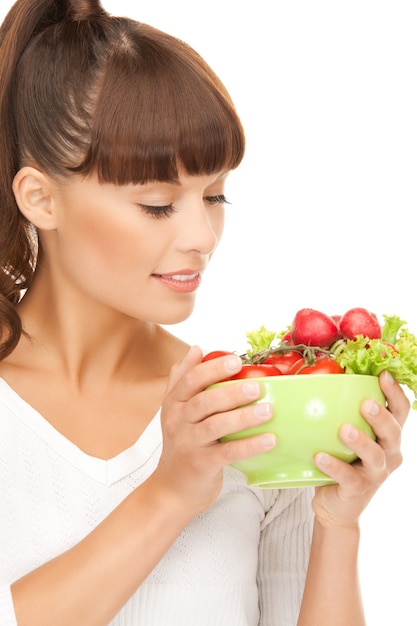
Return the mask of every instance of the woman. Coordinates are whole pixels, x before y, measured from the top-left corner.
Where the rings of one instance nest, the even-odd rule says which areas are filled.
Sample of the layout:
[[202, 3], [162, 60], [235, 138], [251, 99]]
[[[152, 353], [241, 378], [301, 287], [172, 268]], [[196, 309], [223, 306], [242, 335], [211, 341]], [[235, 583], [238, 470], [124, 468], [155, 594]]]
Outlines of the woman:
[[246, 381], [227, 389], [206, 390], [211, 384], [241, 369], [240, 359], [232, 355], [203, 363], [199, 347], [189, 347], [162, 327], [188, 318], [204, 271], [222, 235], [226, 177], [240, 164], [244, 153], [244, 132], [226, 89], [202, 59], [184, 43], [141, 23], [109, 16], [96, 0], [17, 0], [0, 30], [0, 174], [1, 263], [0, 284], [1, 358], [0, 367], [0, 535], [0, 625], [120, 625], [312, 626], [365, 624], [357, 575], [360, 515], [382, 482], [401, 462], [400, 433], [410, 405], [398, 385], [385, 373], [380, 380], [390, 410], [366, 400], [362, 413], [377, 433], [376, 443], [346, 424], [341, 439], [363, 460], [352, 466], [320, 453], [316, 464], [339, 483], [316, 490], [252, 490], [229, 464], [279, 445], [272, 435], [220, 444], [221, 436], [270, 419], [273, 408], [266, 402], [256, 409], [247, 404], [261, 395], [256, 382]]

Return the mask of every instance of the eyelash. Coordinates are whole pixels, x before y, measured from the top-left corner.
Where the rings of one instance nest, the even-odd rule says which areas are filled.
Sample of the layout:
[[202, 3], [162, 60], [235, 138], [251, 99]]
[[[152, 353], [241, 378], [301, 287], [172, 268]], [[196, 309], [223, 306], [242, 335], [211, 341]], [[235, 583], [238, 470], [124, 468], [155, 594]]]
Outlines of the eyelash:
[[210, 204], [230, 204], [230, 203], [227, 199], [224, 194], [220, 194], [218, 195], [205, 197], [205, 201], [209, 203]]
[[[141, 203], [140, 208], [147, 214], [157, 219], [168, 217], [177, 211], [172, 204], [163, 206], [159, 206], [143, 205]], [[210, 205], [223, 204], [231, 204], [223, 194], [213, 196], [207, 196], [203, 199]]]
[[172, 204], [164, 206], [158, 206], [142, 205], [141, 203], [140, 207], [146, 214], [157, 219], [162, 219], [160, 218], [168, 217], [176, 211], [175, 207]]

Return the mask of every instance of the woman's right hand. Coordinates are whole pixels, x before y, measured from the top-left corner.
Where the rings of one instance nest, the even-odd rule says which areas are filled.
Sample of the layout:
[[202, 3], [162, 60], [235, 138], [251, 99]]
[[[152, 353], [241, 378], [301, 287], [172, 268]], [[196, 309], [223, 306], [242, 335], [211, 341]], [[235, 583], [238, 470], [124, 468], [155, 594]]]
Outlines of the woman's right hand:
[[182, 361], [173, 367], [170, 374], [166, 393], [161, 410], [161, 420], [163, 436], [163, 448], [161, 458], [153, 478], [178, 495], [187, 506], [192, 508], [196, 514], [211, 504], [221, 490], [223, 477], [223, 467], [231, 463], [262, 453], [274, 447], [276, 443], [275, 436], [265, 434], [234, 441], [219, 442], [223, 436], [266, 422], [272, 417], [273, 408], [270, 403], [250, 404], [262, 396], [261, 386], [252, 379], [244, 379], [234, 384], [211, 389], [206, 388], [240, 371], [242, 364], [240, 357], [232, 354], [203, 362], [201, 349], [194, 345]]

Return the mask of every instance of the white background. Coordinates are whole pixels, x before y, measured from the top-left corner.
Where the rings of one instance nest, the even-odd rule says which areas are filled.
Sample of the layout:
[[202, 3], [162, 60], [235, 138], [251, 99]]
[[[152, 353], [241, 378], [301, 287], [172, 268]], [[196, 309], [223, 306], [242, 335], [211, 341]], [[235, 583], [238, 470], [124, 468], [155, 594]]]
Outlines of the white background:
[[[150, 0], [133, 5], [129, 0], [103, 0], [105, 9], [116, 15], [128, 15], [186, 40], [205, 57], [229, 89], [245, 126], [247, 137], [247, 154], [241, 167], [231, 175], [226, 192], [233, 205], [228, 206], [225, 236], [204, 278], [193, 318], [174, 329], [185, 339], [209, 349], [246, 350], [245, 332], [264, 324], [275, 331], [287, 327], [298, 308], [313, 307], [334, 315], [354, 306], [363, 306], [377, 313], [397, 314], [408, 321], [410, 331], [417, 333], [415, 234], [417, 151], [417, 21], [414, 1], [324, 0], [279, 1], [215, 0], [202, 4], [191, 0]], [[361, 577], [369, 626], [417, 626], [415, 566], [417, 555], [415, 504], [417, 465], [417, 413], [412, 412], [404, 430], [404, 464], [385, 484], [362, 517]], [[13, 3], [1, 0], [0, 18]]]

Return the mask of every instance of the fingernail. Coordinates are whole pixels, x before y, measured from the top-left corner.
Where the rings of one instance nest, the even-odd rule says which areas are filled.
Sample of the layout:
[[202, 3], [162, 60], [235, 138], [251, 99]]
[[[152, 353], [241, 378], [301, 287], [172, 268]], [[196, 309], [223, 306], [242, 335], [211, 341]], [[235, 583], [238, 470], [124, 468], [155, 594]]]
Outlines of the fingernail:
[[392, 384], [394, 383], [394, 378], [390, 372], [386, 370], [385, 370], [383, 374], [387, 383]]
[[323, 467], [327, 467], [330, 463], [330, 457], [325, 453], [320, 453], [316, 456], [316, 460], [317, 464]]
[[248, 397], [254, 398], [259, 397], [260, 392], [260, 388], [259, 383], [252, 381], [248, 381], [243, 384], [243, 390], [244, 394]]
[[226, 359], [225, 362], [225, 366], [226, 370], [232, 373], [238, 372], [242, 365], [242, 361], [240, 357], [231, 355], [231, 356]]
[[259, 418], [263, 418], [268, 417], [272, 415], [272, 408], [270, 404], [266, 403], [262, 403], [254, 405], [253, 410], [255, 416]]
[[270, 449], [276, 446], [276, 440], [277, 442], [275, 435], [271, 434], [264, 434], [262, 438], [263, 447], [266, 449]]
[[375, 416], [377, 415], [379, 411], [379, 407], [377, 403], [372, 399], [367, 399], [364, 403], [363, 407], [366, 413], [371, 416]]
[[346, 439], [352, 442], [357, 440], [359, 434], [357, 429], [353, 427], [353, 426], [349, 424], [345, 424], [342, 428], [342, 433], [345, 439]]

